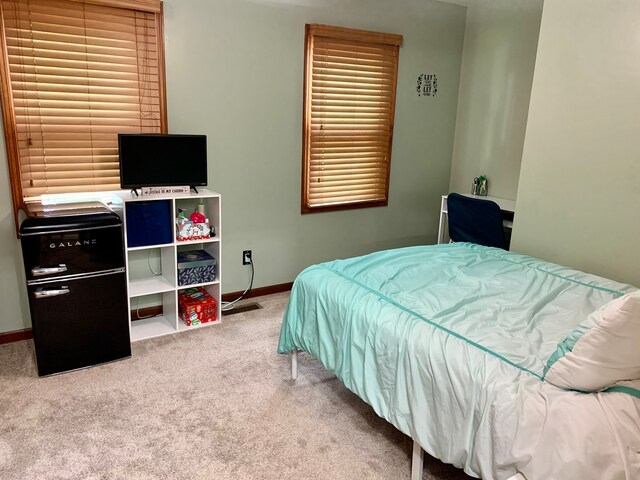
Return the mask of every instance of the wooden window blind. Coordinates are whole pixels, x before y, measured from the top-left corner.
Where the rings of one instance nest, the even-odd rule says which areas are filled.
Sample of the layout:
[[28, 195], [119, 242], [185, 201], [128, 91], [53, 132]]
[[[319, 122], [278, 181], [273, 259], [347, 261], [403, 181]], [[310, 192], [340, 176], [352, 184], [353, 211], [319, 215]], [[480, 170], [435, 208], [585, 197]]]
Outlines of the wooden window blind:
[[162, 29], [162, 5], [160, 1], [146, 0], [96, 0], [92, 1], [52, 0], [0, 0], [3, 57], [0, 61], [4, 125], [15, 211], [21, 206], [24, 199], [50, 193], [115, 190], [120, 189], [117, 133], [137, 133], [167, 132]]
[[394, 116], [399, 47], [402, 43], [402, 36], [398, 35], [341, 28], [322, 25], [306, 25], [303, 131], [303, 155], [302, 212], [307, 213], [339, 209], [387, 205]]

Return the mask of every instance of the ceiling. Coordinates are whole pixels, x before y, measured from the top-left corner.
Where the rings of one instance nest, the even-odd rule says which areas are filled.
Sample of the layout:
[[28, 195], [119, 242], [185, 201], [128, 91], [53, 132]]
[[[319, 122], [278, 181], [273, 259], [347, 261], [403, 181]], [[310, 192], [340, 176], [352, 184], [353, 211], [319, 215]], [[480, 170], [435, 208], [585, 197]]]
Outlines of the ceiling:
[[543, 0], [516, 0], [518, 1], [510, 0], [436, 0], [443, 3], [455, 4], [468, 7], [475, 6], [479, 6], [492, 4], [497, 5], [503, 4], [507, 5], [520, 4], [525, 4], [529, 2], [534, 3], [539, 3]]
[[457, 5], [466, 6], [472, 6], [490, 2], [493, 0], [436, 0], [442, 3], [457, 4]]

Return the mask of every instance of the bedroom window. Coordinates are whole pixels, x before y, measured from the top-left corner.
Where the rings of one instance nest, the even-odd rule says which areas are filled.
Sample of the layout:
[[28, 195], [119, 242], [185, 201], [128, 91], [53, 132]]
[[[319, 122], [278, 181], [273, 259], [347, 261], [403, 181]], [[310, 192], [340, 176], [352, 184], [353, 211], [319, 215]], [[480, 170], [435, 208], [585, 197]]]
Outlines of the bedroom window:
[[303, 128], [303, 148], [302, 213], [387, 205], [399, 50], [403, 40], [401, 35], [355, 30], [314, 24], [306, 26]]
[[162, 1], [155, 0], [0, 0], [2, 58], [0, 64], [3, 118], [14, 210], [17, 214], [25, 199], [36, 198], [43, 194], [115, 190], [120, 188], [117, 133], [155, 133], [167, 131], [164, 71]]

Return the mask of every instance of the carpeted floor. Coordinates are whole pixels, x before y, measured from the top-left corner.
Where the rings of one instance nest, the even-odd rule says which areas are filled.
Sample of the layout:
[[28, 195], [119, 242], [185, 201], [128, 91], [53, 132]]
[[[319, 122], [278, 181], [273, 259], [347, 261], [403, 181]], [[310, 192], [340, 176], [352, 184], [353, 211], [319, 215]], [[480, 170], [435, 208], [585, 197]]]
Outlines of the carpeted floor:
[[[411, 441], [376, 414], [309, 355], [299, 355], [299, 380], [291, 382], [289, 358], [275, 353], [287, 293], [258, 298], [264, 309], [225, 317], [221, 325], [134, 343], [132, 359], [47, 378], [36, 377], [31, 340], [0, 346], [0, 478], [9, 480], [84, 479], [198, 480], [253, 479], [409, 479]], [[427, 456], [425, 462], [424, 479], [469, 480], [462, 472]]]

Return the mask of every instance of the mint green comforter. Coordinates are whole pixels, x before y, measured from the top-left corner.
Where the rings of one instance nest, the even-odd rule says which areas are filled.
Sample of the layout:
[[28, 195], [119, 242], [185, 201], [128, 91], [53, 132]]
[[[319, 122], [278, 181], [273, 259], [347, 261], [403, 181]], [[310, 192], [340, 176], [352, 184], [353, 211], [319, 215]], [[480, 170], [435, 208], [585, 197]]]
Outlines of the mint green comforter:
[[351, 390], [372, 406], [377, 413], [420, 443], [430, 454], [464, 469], [469, 474], [486, 478], [506, 478], [524, 469], [517, 467], [519, 460], [507, 451], [498, 451], [505, 442], [514, 444], [519, 420], [495, 418], [498, 411], [509, 411], [522, 382], [530, 389], [537, 389], [547, 361], [561, 341], [592, 311], [613, 299], [634, 289], [629, 286], [515, 253], [463, 243], [405, 248], [311, 266], [301, 273], [294, 284], [283, 321], [278, 348], [280, 354], [297, 348], [313, 355]]

